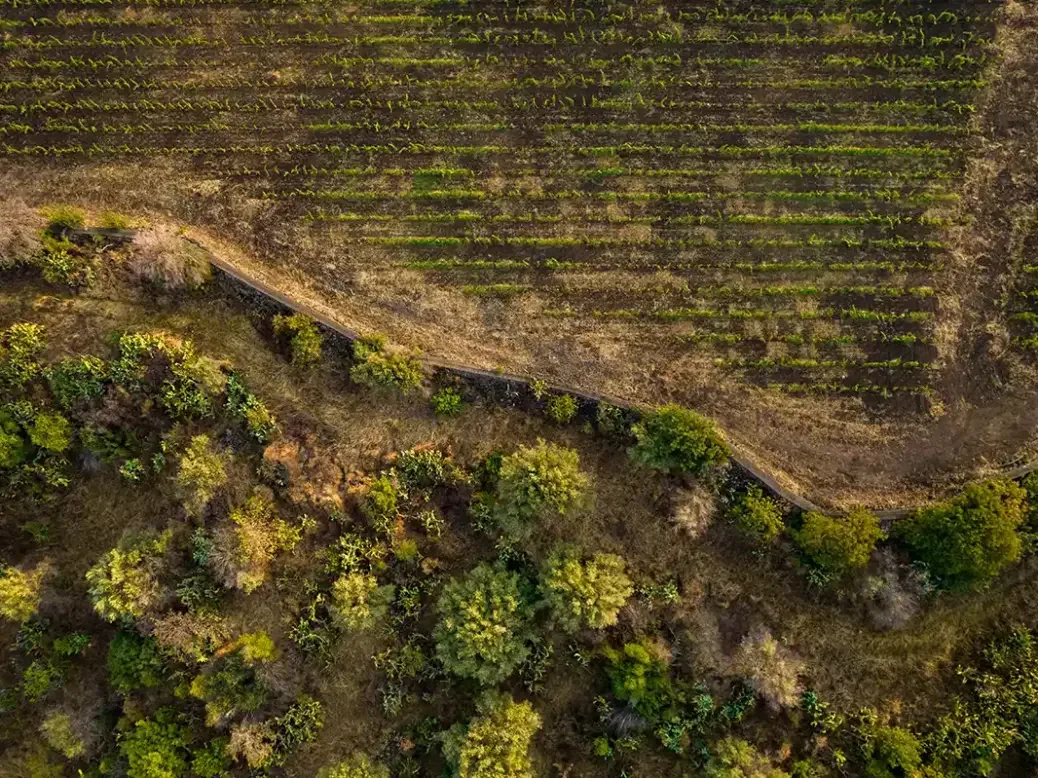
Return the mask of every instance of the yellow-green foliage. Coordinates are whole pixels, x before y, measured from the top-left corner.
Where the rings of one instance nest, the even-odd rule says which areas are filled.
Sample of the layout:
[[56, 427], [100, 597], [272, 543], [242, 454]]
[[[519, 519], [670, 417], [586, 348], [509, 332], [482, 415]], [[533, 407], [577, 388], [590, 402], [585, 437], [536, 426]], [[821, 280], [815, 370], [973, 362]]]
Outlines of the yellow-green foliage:
[[764, 495], [759, 486], [751, 485], [749, 489], [735, 501], [730, 513], [731, 517], [742, 532], [748, 537], [762, 544], [771, 544], [778, 538], [784, 528], [782, 513], [775, 501]]
[[86, 213], [81, 209], [76, 207], [64, 205], [56, 205], [42, 208], [41, 213], [47, 220], [48, 229], [53, 230], [66, 229], [81, 229], [85, 226]]
[[541, 581], [541, 588], [545, 601], [549, 604], [560, 627], [570, 632], [585, 628], [601, 629], [616, 624], [618, 611], [624, 606], [633, 592], [633, 586], [626, 573], [624, 560], [617, 555], [598, 553], [589, 560], [583, 560], [579, 552], [570, 548], [554, 552], [547, 562]]
[[423, 376], [418, 352], [396, 351], [387, 351], [384, 341], [379, 335], [354, 341], [353, 350], [355, 363], [350, 372], [351, 379], [356, 383], [374, 388], [383, 388], [394, 389], [407, 393], [417, 388], [421, 383]]
[[797, 543], [814, 564], [831, 573], [838, 575], [866, 565], [878, 541], [884, 537], [876, 516], [863, 508], [858, 508], [843, 516], [828, 516], [815, 512], [809, 512], [805, 515], [802, 527], [794, 536]]
[[193, 437], [181, 457], [176, 479], [186, 509], [193, 514], [199, 514], [214, 496], [217, 490], [227, 482], [228, 457], [218, 452], [213, 448], [209, 436], [204, 434]]
[[28, 455], [28, 446], [20, 434], [18, 424], [11, 419], [6, 414], [0, 413], [0, 468], [13, 468], [23, 463]]
[[304, 368], [311, 367], [320, 361], [322, 349], [322, 337], [314, 321], [310, 318], [302, 314], [294, 314], [289, 316], [278, 315], [273, 318], [273, 325], [275, 334], [288, 339], [292, 364], [297, 367]]
[[576, 415], [578, 408], [576, 400], [573, 396], [566, 394], [549, 398], [546, 408], [547, 415], [554, 421], [559, 424], [565, 424], [571, 421]]
[[264, 496], [257, 494], [252, 496], [232, 512], [230, 518], [234, 529], [230, 535], [224, 534], [218, 538], [222, 553], [217, 558], [230, 568], [224, 571], [228, 583], [250, 594], [266, 580], [270, 564], [279, 552], [291, 550], [301, 539], [301, 529], [291, 525], [276, 515], [274, 505]]
[[40, 602], [40, 591], [43, 578], [47, 571], [46, 564], [41, 564], [29, 573], [14, 567], [0, 568], [0, 615], [15, 622], [25, 622], [36, 612]]
[[241, 712], [249, 712], [257, 710], [262, 706], [266, 698], [265, 688], [258, 679], [251, 665], [246, 662], [240, 651], [231, 654], [217, 663], [209, 663], [204, 672], [194, 678], [190, 686], [190, 695], [205, 702], [207, 726], [217, 726], [228, 721]]
[[86, 749], [82, 738], [78, 736], [74, 729], [72, 721], [69, 715], [58, 710], [49, 714], [41, 724], [40, 730], [48, 744], [53, 748], [61, 753], [68, 759], [75, 759], [83, 755]]
[[630, 451], [631, 458], [639, 463], [658, 470], [696, 474], [720, 465], [727, 460], [728, 450], [713, 422], [694, 412], [676, 405], [666, 405], [648, 414], [631, 428], [637, 443]]
[[168, 530], [160, 534], [150, 532], [135, 537], [126, 535], [117, 547], [105, 553], [97, 563], [87, 571], [88, 592], [96, 612], [107, 621], [139, 618], [160, 599], [162, 591], [158, 578], [164, 555], [172, 538], [172, 531]]
[[153, 717], [137, 721], [120, 741], [120, 749], [128, 764], [126, 778], [180, 778], [185, 775], [187, 767], [187, 745], [190, 739], [190, 732], [184, 724], [181, 716], [171, 709], [165, 708], [158, 711]]
[[43, 326], [31, 323], [16, 323], [0, 334], [0, 381], [20, 388], [40, 374], [42, 368], [37, 361], [45, 346]]
[[390, 773], [387, 767], [370, 759], [365, 753], [354, 753], [351, 757], [332, 766], [322, 768], [317, 774], [317, 778], [390, 778]]
[[509, 534], [522, 535], [530, 530], [533, 521], [551, 514], [566, 515], [580, 503], [589, 485], [589, 479], [580, 469], [579, 454], [574, 450], [541, 440], [533, 447], [521, 446], [516, 452], [503, 458], [497, 488], [497, 517], [502, 526]]
[[434, 633], [437, 653], [444, 667], [453, 674], [474, 679], [485, 684], [499, 683], [509, 676], [529, 654], [527, 641], [532, 635], [533, 610], [522, 595], [518, 574], [484, 564], [477, 567], [463, 578], [450, 581], [444, 588], [438, 603], [440, 618]]
[[259, 632], [242, 634], [237, 641], [237, 645], [245, 661], [251, 664], [270, 662], [275, 659], [277, 654], [275, 643], [265, 631], [257, 631]]
[[332, 588], [332, 613], [337, 622], [347, 630], [366, 630], [374, 628], [386, 615], [395, 593], [395, 587], [391, 585], [380, 586], [374, 576], [360, 573], [350, 573], [337, 579]]
[[494, 694], [487, 697], [478, 704], [478, 716], [465, 725], [456, 726], [445, 736], [443, 747], [445, 758], [454, 768], [460, 778], [532, 778], [533, 774], [529, 751], [531, 740], [541, 726], [541, 719], [529, 702], [516, 703], [511, 696]]
[[918, 738], [910, 731], [900, 727], [878, 726], [867, 733], [869, 737], [865, 749], [868, 755], [866, 769], [866, 778], [900, 778], [900, 776], [916, 776], [922, 762], [922, 746]]
[[747, 741], [731, 737], [727, 737], [717, 743], [714, 749], [714, 754], [706, 768], [707, 778], [790, 778], [786, 772], [773, 766], [770, 760]]
[[71, 443], [71, 426], [68, 420], [58, 413], [38, 413], [28, 431], [31, 442], [36, 446], [52, 453], [61, 453], [68, 449]]

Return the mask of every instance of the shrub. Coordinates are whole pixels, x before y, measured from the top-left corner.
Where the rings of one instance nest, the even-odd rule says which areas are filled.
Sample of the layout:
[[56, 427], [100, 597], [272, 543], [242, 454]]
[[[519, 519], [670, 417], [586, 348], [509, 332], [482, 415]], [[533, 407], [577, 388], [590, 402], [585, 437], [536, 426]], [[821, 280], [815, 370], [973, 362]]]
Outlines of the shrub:
[[227, 750], [229, 739], [222, 737], [212, 740], [202, 748], [194, 751], [191, 763], [191, 771], [199, 778], [225, 778], [231, 766], [232, 762]]
[[306, 695], [300, 695], [284, 714], [275, 721], [275, 740], [269, 764], [277, 766], [283, 765], [287, 757], [300, 746], [315, 741], [323, 724], [323, 708], [320, 702]]
[[453, 417], [458, 415], [462, 412], [464, 403], [461, 394], [454, 388], [447, 387], [438, 391], [431, 396], [430, 401], [433, 410], [436, 416], [443, 417]]
[[418, 352], [396, 351], [387, 351], [384, 341], [379, 335], [356, 340], [353, 345], [353, 352], [355, 363], [351, 369], [350, 376], [355, 383], [377, 389], [393, 389], [408, 393], [421, 385], [423, 374]]
[[648, 414], [631, 428], [637, 443], [630, 449], [630, 456], [636, 462], [658, 470], [698, 474], [727, 462], [728, 450], [713, 422], [694, 412], [676, 405], [666, 405]]
[[461, 778], [532, 778], [533, 774], [529, 750], [531, 740], [541, 726], [541, 719], [528, 702], [517, 703], [508, 695], [494, 694], [481, 700], [477, 708], [478, 715], [466, 725], [457, 725], [444, 736], [443, 749], [445, 758]]
[[736, 499], [730, 512], [731, 517], [743, 534], [761, 544], [771, 544], [777, 539], [784, 529], [782, 512], [775, 501], [764, 495], [759, 486], [751, 485], [748, 490]]
[[258, 631], [254, 633], [246, 633], [241, 635], [236, 642], [243, 658], [249, 664], [263, 663], [272, 661], [276, 658], [277, 652], [275, 643], [265, 631]]
[[801, 529], [793, 533], [794, 539], [813, 564], [834, 575], [841, 575], [867, 564], [879, 540], [884, 537], [876, 516], [863, 508], [858, 508], [843, 516], [827, 516], [817, 512], [806, 513]]
[[49, 745], [70, 760], [80, 758], [86, 752], [86, 745], [81, 737], [76, 732], [72, 720], [68, 714], [59, 711], [55, 711], [46, 716], [40, 727], [40, 731]]
[[601, 651], [607, 662], [606, 672], [614, 695], [618, 700], [628, 703], [633, 710], [651, 722], [658, 720], [663, 710], [670, 705], [673, 695], [667, 664], [658, 654], [654, 647], [647, 642], [625, 643], [621, 650], [607, 646]]
[[551, 397], [547, 402], [546, 411], [548, 416], [555, 422], [559, 424], [568, 424], [576, 415], [578, 408], [575, 398], [567, 394]]
[[31, 264], [37, 267], [46, 283], [76, 288], [92, 285], [96, 279], [95, 259], [66, 241], [62, 240], [44, 239], [42, 248], [31, 260]]
[[82, 229], [85, 224], [86, 214], [82, 209], [71, 206], [57, 205], [41, 209], [42, 214], [47, 220], [47, 228], [51, 231], [57, 231], [65, 229]]
[[909, 731], [900, 727], [878, 726], [870, 731], [866, 756], [866, 778], [897, 778], [916, 775], [922, 761], [921, 753], [922, 747], [920, 741]]
[[969, 485], [962, 494], [945, 503], [921, 510], [898, 526], [898, 533], [911, 550], [914, 557], [926, 564], [928, 568], [948, 589], [963, 589], [981, 586], [1007, 566], [1020, 558], [1021, 542], [1017, 529], [1024, 519], [1026, 491], [1010, 481], [996, 480], [985, 483]]
[[541, 591], [561, 628], [570, 632], [585, 628], [599, 629], [616, 624], [618, 611], [624, 606], [633, 592], [633, 586], [625, 571], [625, 562], [620, 556], [598, 553], [585, 562], [577, 551], [567, 549], [557, 551], [548, 558], [541, 581]]
[[46, 696], [64, 680], [64, 668], [52, 659], [36, 659], [24, 671], [22, 677], [21, 690], [23, 697], [31, 703], [37, 702]]
[[226, 722], [241, 712], [251, 712], [259, 709], [266, 700], [266, 690], [240, 652], [235, 652], [225, 657], [218, 665], [216, 669], [210, 669], [195, 677], [190, 686], [190, 695], [205, 702], [206, 718], [207, 726], [214, 727]]
[[173, 612], [156, 621], [153, 635], [163, 650], [179, 661], [186, 663], [202, 663], [206, 661], [230, 639], [230, 633], [222, 618], [213, 613], [183, 613]]
[[248, 391], [244, 384], [239, 377], [233, 374], [228, 377], [226, 386], [227, 400], [227, 408], [232, 415], [245, 423], [246, 429], [252, 439], [262, 444], [270, 443], [277, 431], [277, 423], [274, 415], [257, 396]]
[[24, 622], [34, 615], [40, 605], [42, 581], [49, 568], [45, 563], [41, 563], [29, 573], [14, 567], [0, 567], [0, 616], [18, 622]]
[[257, 769], [265, 766], [273, 753], [275, 734], [273, 729], [267, 721], [257, 723], [243, 723], [233, 726], [230, 731], [230, 737], [227, 749], [229, 755], [236, 759], [243, 758], [250, 768]]
[[168, 227], [156, 226], [138, 231], [133, 240], [132, 251], [127, 267], [133, 278], [161, 291], [191, 290], [200, 287], [210, 279], [213, 269], [204, 250], [188, 241], [176, 231]]
[[495, 684], [507, 678], [529, 654], [527, 640], [531, 638], [533, 610], [523, 597], [519, 575], [484, 564], [470, 571], [464, 578], [452, 580], [445, 586], [438, 603], [439, 620], [434, 633], [437, 654], [445, 668], [453, 674], [474, 679], [484, 684]]
[[334, 618], [341, 627], [348, 630], [367, 630], [372, 629], [385, 618], [395, 595], [395, 587], [391, 585], [379, 586], [375, 576], [358, 573], [351, 573], [341, 576], [333, 585], [331, 611]]
[[365, 753], [354, 753], [351, 757], [335, 765], [323, 768], [317, 773], [317, 778], [390, 778], [390, 773], [387, 767], [370, 759]]
[[0, 468], [11, 469], [23, 464], [28, 456], [29, 451], [26, 443], [19, 433], [19, 426], [5, 414], [0, 411]]
[[759, 753], [755, 747], [747, 741], [731, 737], [727, 737], [717, 743], [712, 757], [706, 767], [706, 775], [710, 778], [789, 778], [787, 773], [773, 766], [767, 757]]
[[796, 707], [799, 703], [803, 690], [798, 680], [804, 669], [803, 663], [773, 637], [769, 631], [760, 629], [744, 638], [735, 660], [736, 671], [740, 673], [773, 710]]
[[162, 590], [157, 577], [163, 563], [163, 558], [172, 537], [172, 532], [168, 530], [161, 534], [149, 532], [137, 536], [127, 535], [121, 540], [119, 545], [102, 556], [98, 563], [87, 571], [86, 578], [89, 585], [88, 593], [95, 610], [104, 619], [111, 622], [140, 618], [161, 599]]
[[117, 633], [109, 645], [107, 663], [109, 683], [117, 692], [126, 695], [140, 688], [154, 688], [162, 682], [165, 672], [165, 664], [159, 652], [158, 642], [153, 636], [143, 637], [134, 632], [124, 630]]
[[401, 494], [392, 472], [384, 472], [369, 481], [367, 491], [360, 505], [361, 512], [365, 515], [378, 532], [389, 532], [398, 514], [398, 502]]
[[107, 369], [104, 361], [92, 356], [76, 358], [70, 358], [62, 360], [47, 371], [47, 378], [52, 393], [60, 406], [67, 410], [80, 403], [100, 397], [103, 393], [107, 376]]
[[212, 446], [209, 436], [202, 434], [192, 438], [187, 448], [181, 456], [176, 481], [186, 508], [190, 514], [199, 514], [216, 494], [217, 490], [228, 481], [228, 457], [216, 451]]
[[542, 440], [534, 447], [521, 446], [518, 451], [502, 458], [497, 487], [497, 518], [507, 533], [520, 536], [530, 530], [532, 522], [552, 514], [566, 515], [581, 501], [589, 485], [589, 479], [580, 469], [579, 454], [574, 450], [547, 443]]
[[274, 505], [263, 495], [255, 494], [230, 513], [232, 528], [224, 527], [217, 534], [215, 547], [209, 557], [209, 562], [222, 576], [227, 586], [239, 588], [250, 594], [266, 580], [271, 562], [279, 552], [292, 550], [302, 537], [300, 528], [291, 525], [276, 515]]
[[41, 368], [37, 360], [45, 348], [44, 327], [30, 323], [16, 323], [0, 333], [0, 381], [19, 388], [24, 386], [40, 374]]
[[290, 359], [293, 366], [300, 368], [308, 368], [313, 366], [321, 360], [323, 339], [313, 319], [302, 314], [293, 314], [288, 316], [279, 314], [274, 317], [273, 324], [274, 331], [277, 336], [287, 339], [290, 352]]
[[38, 413], [28, 430], [30, 441], [36, 446], [52, 453], [58, 454], [67, 450], [71, 444], [71, 423], [61, 415], [56, 413]]
[[120, 741], [120, 751], [128, 763], [127, 778], [180, 778], [187, 772], [187, 746], [190, 741], [190, 734], [180, 715], [168, 708], [160, 709], [153, 717], [137, 721]]

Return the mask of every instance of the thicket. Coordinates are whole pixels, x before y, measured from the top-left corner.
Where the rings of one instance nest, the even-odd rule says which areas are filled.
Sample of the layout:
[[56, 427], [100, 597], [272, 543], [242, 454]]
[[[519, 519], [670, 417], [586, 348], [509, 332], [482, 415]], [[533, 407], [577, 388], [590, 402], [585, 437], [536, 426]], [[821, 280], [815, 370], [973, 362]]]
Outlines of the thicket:
[[528, 702], [515, 702], [511, 696], [503, 694], [488, 694], [477, 704], [477, 716], [465, 724], [457, 724], [443, 736], [443, 752], [446, 760], [460, 778], [533, 778], [532, 763], [529, 754], [531, 740], [541, 726], [541, 719]]
[[540, 588], [544, 600], [551, 609], [557, 625], [563, 630], [573, 632], [585, 628], [600, 629], [616, 624], [618, 611], [624, 607], [634, 590], [632, 582], [626, 573], [626, 564], [620, 556], [598, 553], [586, 560], [577, 549], [565, 548], [554, 551], [546, 562], [540, 580]]
[[637, 423], [630, 429], [636, 441], [629, 453], [634, 462], [659, 470], [677, 473], [700, 474], [724, 464], [728, 457], [728, 450], [713, 422], [691, 410], [675, 405], [667, 405], [648, 413]]
[[418, 352], [390, 349], [382, 336], [373, 335], [355, 341], [353, 345], [354, 364], [350, 371], [350, 377], [355, 383], [377, 389], [392, 389], [406, 394], [418, 388], [423, 381], [423, 372]]
[[579, 454], [574, 450], [540, 440], [534, 447], [520, 446], [517, 451], [502, 458], [498, 475], [496, 494], [496, 517], [507, 534], [518, 537], [526, 535], [536, 521], [554, 515], [566, 516], [582, 502], [590, 483], [587, 475], [581, 471]]
[[314, 321], [310, 318], [302, 314], [283, 315], [279, 314], [273, 318], [273, 327], [275, 335], [287, 343], [292, 365], [298, 368], [309, 368], [321, 361], [323, 338]]

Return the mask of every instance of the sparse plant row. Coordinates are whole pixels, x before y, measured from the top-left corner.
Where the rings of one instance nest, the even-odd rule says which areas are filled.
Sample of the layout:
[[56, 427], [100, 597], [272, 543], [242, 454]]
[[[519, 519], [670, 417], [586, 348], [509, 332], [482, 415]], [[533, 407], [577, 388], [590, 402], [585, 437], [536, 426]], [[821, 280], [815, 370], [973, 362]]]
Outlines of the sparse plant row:
[[722, 345], [734, 345], [745, 344], [749, 345], [779, 343], [794, 346], [834, 346], [857, 345], [902, 345], [906, 346], [925, 345], [932, 345], [936, 342], [932, 337], [913, 333], [892, 333], [882, 332], [872, 335], [863, 335], [855, 333], [846, 333], [834, 336], [815, 336], [796, 333], [760, 335], [735, 332], [708, 332], [676, 337], [678, 343]]
[[859, 382], [852, 384], [826, 383], [785, 383], [769, 381], [759, 388], [771, 391], [778, 391], [790, 394], [820, 394], [877, 395], [887, 398], [902, 394], [928, 397], [933, 395], [933, 387], [914, 385], [898, 385], [864, 384]]
[[597, 309], [578, 310], [569, 306], [545, 309], [541, 315], [557, 318], [589, 317], [593, 318], [674, 322], [705, 319], [710, 320], [786, 320], [809, 321], [829, 320], [877, 323], [928, 323], [934, 319], [934, 313], [927, 311], [890, 312], [857, 308], [829, 308], [812, 310], [709, 308], [690, 308], [647, 309], [629, 308], [601, 310]]
[[[624, 289], [624, 297], [649, 297], [660, 302], [673, 297], [750, 299], [761, 297], [820, 297], [853, 296], [884, 298], [914, 298], [920, 300], [936, 297], [934, 289], [928, 286], [905, 287], [901, 286], [868, 285], [848, 286], [839, 285], [825, 286], [806, 285], [756, 286], [694, 286], [686, 284], [681, 286], [673, 285]], [[583, 298], [594, 295], [595, 290], [582, 288], [577, 285], [554, 290], [553, 293], [561, 298], [569, 296]], [[607, 296], [613, 293], [608, 290], [602, 293]]]
[[562, 261], [552, 258], [540, 260], [450, 257], [433, 259], [407, 259], [400, 262], [410, 269], [434, 271], [475, 271], [498, 270], [513, 271], [520, 270], [547, 271], [580, 270], [584, 272], [603, 272], [617, 270], [648, 272], [665, 271], [671, 272], [720, 270], [746, 274], [803, 272], [816, 273], [852, 272], [857, 273], [880, 272], [889, 273], [932, 272], [941, 268], [938, 262], [909, 262], [875, 261], [849, 262], [830, 261], [816, 262], [800, 260], [787, 262], [767, 260], [759, 262], [713, 262], [709, 261], [660, 263], [650, 261], [646, 263], [618, 260], [611, 263]]
[[906, 360], [899, 358], [883, 360], [827, 359], [788, 357], [776, 358], [716, 358], [713, 363], [720, 367], [755, 370], [782, 369], [811, 370], [848, 370], [852, 369], [902, 371], [926, 371], [934, 369], [931, 365], [915, 360]]
[[880, 250], [939, 250], [947, 248], [943, 242], [930, 240], [911, 240], [901, 237], [890, 239], [865, 239], [853, 237], [824, 237], [814, 236], [804, 239], [761, 238], [748, 240], [696, 238], [692, 239], [573, 236], [563, 237], [531, 236], [349, 236], [341, 238], [344, 242], [372, 245], [441, 248], [469, 246], [581, 247], [611, 248], [627, 248], [646, 247], [675, 249], [688, 248], [854, 248]]

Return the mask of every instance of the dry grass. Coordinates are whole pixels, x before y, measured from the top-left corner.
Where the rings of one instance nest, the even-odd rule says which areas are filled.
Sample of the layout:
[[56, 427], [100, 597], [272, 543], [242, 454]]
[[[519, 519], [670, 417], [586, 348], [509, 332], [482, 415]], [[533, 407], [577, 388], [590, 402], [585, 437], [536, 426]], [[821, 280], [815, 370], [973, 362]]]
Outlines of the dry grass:
[[211, 266], [204, 251], [187, 240], [177, 231], [168, 226], [159, 225], [140, 230], [134, 238], [128, 268], [132, 276], [140, 282], [162, 291], [195, 290], [211, 277]]
[[45, 225], [45, 221], [39, 213], [20, 200], [0, 199], [0, 210], [3, 214], [0, 224], [0, 269], [26, 258], [40, 248], [40, 232]]

